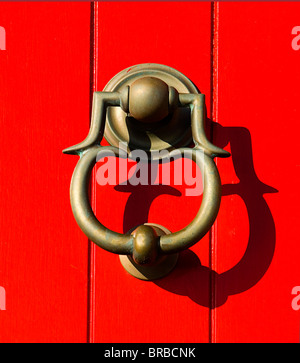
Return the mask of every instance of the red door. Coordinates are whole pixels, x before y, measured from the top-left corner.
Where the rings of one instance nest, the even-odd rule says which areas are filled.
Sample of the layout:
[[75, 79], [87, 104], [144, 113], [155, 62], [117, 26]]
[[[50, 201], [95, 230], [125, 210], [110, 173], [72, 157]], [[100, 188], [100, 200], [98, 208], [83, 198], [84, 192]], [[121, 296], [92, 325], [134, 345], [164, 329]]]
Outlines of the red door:
[[[299, 3], [130, 2], [22, 3], [0, 3], [0, 49], [0, 115], [2, 144], [0, 178], [2, 201], [0, 212], [0, 342], [147, 342], [168, 343], [227, 342], [299, 342], [299, 241], [297, 228], [299, 196], [298, 187], [300, 172], [297, 152], [300, 108], [299, 103]], [[100, 91], [115, 74], [132, 65], [151, 62], [171, 66], [189, 77], [206, 97], [207, 133], [214, 144], [231, 152], [231, 159], [216, 159], [222, 182], [222, 200], [219, 214], [213, 228], [199, 243], [181, 254], [176, 269], [166, 278], [152, 282], [141, 281], [129, 275], [120, 264], [118, 256], [101, 250], [85, 237], [74, 220], [69, 201], [70, 179], [78, 158], [62, 155], [62, 149], [81, 141], [88, 133], [93, 90]], [[183, 195], [183, 186], [170, 185], [168, 189], [152, 186], [129, 190], [119, 187], [97, 185], [95, 168], [91, 189], [91, 204], [99, 220], [110, 229], [122, 233], [139, 224], [149, 222], [161, 224], [174, 232], [188, 225], [197, 212], [202, 198]]]

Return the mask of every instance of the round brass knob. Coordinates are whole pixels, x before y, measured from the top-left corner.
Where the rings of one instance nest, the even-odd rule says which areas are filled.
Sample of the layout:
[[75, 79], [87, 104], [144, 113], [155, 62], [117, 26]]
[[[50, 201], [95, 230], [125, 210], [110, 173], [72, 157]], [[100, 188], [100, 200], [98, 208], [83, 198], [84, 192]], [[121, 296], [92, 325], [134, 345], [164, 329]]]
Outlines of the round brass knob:
[[158, 235], [156, 231], [153, 227], [145, 225], [140, 225], [142, 226], [137, 227], [132, 234], [134, 238], [133, 241], [133, 251], [132, 255], [133, 259], [137, 264], [142, 265], [146, 265], [150, 266], [156, 262], [159, 251], [158, 246]]
[[144, 77], [137, 80], [131, 85], [129, 93], [129, 111], [132, 117], [142, 122], [157, 122], [161, 120], [167, 116], [169, 112], [169, 88], [167, 84], [163, 81], [157, 78], [151, 77]]

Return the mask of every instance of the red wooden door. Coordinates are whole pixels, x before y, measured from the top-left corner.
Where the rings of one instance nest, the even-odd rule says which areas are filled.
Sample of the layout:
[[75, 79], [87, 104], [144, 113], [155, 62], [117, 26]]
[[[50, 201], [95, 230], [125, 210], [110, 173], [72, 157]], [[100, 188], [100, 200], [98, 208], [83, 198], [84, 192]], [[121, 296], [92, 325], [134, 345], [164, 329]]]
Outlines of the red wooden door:
[[[0, 211], [0, 342], [165, 342], [182, 343], [211, 342], [299, 342], [299, 243], [297, 234], [299, 165], [297, 152], [300, 108], [298, 31], [300, 3], [124, 2], [0, 3], [0, 26], [5, 30], [6, 50], [0, 50], [0, 115], [2, 147], [0, 177], [2, 204]], [[93, 90], [101, 91], [107, 82], [121, 70], [136, 64], [149, 62], [168, 65], [187, 75], [206, 96], [207, 133], [215, 144], [231, 152], [232, 158], [216, 160], [221, 176], [223, 192], [219, 215], [210, 233], [191, 249], [181, 253], [177, 268], [166, 278], [152, 282], [144, 282], [131, 277], [121, 266], [118, 257], [98, 248], [83, 235], [73, 218], [69, 201], [69, 184], [77, 159], [61, 153], [62, 149], [81, 141], [88, 132]], [[96, 168], [92, 182], [91, 203], [98, 219], [107, 227], [122, 233], [137, 225], [148, 221], [163, 225], [172, 231], [180, 230], [194, 218], [202, 198], [185, 196], [183, 186], [137, 188], [129, 191], [119, 187], [97, 185]]]
[[0, 311], [0, 342], [47, 342], [82, 341], [86, 340], [87, 323], [88, 247], [86, 239], [75, 226], [70, 212], [68, 196], [70, 176], [77, 160], [66, 159], [61, 152], [67, 142], [71, 142], [86, 130], [90, 111], [90, 5], [86, 3], [50, 3], [0, 2], [0, 22], [6, 33], [6, 50], [0, 50], [0, 78], [1, 140], [2, 146], [0, 175], [1, 195], [0, 229], [1, 233], [0, 248], [0, 285], [5, 289], [6, 311]]

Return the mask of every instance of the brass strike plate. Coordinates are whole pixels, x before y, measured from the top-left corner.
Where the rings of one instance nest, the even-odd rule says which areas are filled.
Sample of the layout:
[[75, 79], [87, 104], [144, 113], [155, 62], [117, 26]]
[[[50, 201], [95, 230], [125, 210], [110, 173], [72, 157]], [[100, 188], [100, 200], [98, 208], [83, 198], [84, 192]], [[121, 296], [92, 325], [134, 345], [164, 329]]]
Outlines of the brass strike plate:
[[[127, 144], [129, 150], [139, 149], [149, 151], [169, 150], [190, 145], [192, 141], [190, 109], [186, 107], [177, 108], [169, 115], [159, 122], [151, 123], [143, 123], [138, 121], [118, 107], [108, 107], [104, 136], [111, 146], [119, 147], [120, 142]], [[122, 71], [110, 80], [103, 90], [105, 92], [120, 92], [137, 80], [146, 77], [152, 77], [157, 78], [165, 82], [169, 87], [173, 87], [180, 93], [199, 93], [195, 85], [184, 75], [178, 71], [168, 66], [157, 64], [147, 63], [133, 66]]]

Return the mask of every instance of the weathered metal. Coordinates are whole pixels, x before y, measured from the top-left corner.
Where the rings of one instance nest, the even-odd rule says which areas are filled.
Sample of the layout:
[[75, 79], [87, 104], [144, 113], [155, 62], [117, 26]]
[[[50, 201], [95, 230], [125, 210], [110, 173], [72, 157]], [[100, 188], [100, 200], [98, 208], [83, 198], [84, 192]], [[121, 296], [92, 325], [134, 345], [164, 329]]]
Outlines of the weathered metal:
[[[64, 150], [63, 153], [80, 155], [80, 159], [75, 167], [70, 188], [70, 197], [73, 214], [79, 226], [89, 239], [105, 250], [130, 257], [121, 257], [122, 266], [133, 276], [147, 280], [161, 278], [172, 270], [177, 260], [176, 254], [198, 242], [209, 230], [214, 222], [219, 209], [221, 198], [221, 186], [219, 174], [213, 158], [217, 156], [227, 158], [230, 154], [209, 142], [204, 131], [205, 111], [204, 95], [199, 93], [191, 81], [174, 69], [162, 65], [146, 64], [132, 67], [121, 72], [111, 80], [102, 92], [94, 92], [91, 126], [87, 138], [81, 143]], [[197, 215], [189, 225], [178, 232], [170, 233], [159, 225], [142, 225], [130, 234], [125, 235], [109, 230], [98, 221], [91, 208], [88, 195], [90, 175], [97, 160], [111, 152], [118, 157], [127, 158], [130, 150], [139, 148], [148, 151], [168, 149], [170, 158], [182, 155], [196, 162], [201, 171], [203, 180], [203, 199]], [[102, 147], [100, 143], [105, 133], [106, 138], [112, 146]], [[194, 148], [187, 148], [190, 142], [189, 133], [193, 136]], [[119, 141], [127, 145], [127, 150], [119, 149]], [[164, 156], [158, 156], [160, 163], [164, 161]]]

